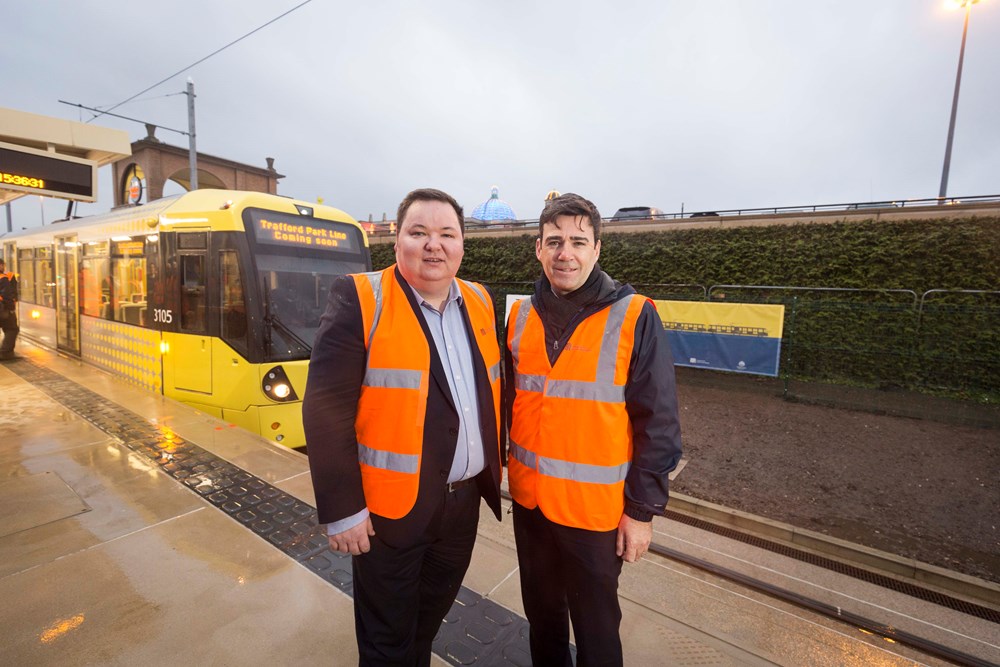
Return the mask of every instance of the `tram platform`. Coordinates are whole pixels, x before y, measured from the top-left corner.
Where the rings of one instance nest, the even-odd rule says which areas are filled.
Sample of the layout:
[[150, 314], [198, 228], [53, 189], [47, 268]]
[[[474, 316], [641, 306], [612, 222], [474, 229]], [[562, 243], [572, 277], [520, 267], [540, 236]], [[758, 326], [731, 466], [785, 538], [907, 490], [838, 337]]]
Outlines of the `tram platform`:
[[[195, 665], [356, 664], [349, 559], [330, 552], [316, 524], [306, 457], [81, 363], [24, 342], [17, 360], [0, 365], [0, 586], [3, 663], [14, 665]], [[780, 525], [755, 533], [753, 519], [685, 500], [669, 517], [656, 519], [654, 541], [660, 548], [635, 565], [626, 564], [621, 582], [622, 635], [627, 665], [939, 665], [1000, 663], [1000, 611], [990, 587], [948, 586], [947, 577], [929, 583], [925, 576], [876, 573], [846, 545], [779, 543]], [[465, 584], [435, 643], [435, 665], [528, 665], [527, 626], [520, 600], [511, 520], [498, 523], [484, 511], [479, 539]]]

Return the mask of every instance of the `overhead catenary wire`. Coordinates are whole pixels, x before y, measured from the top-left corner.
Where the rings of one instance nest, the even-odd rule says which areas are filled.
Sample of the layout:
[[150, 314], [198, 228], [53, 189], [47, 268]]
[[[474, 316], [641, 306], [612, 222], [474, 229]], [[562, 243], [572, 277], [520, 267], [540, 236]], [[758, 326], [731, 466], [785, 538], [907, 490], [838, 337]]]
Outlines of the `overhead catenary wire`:
[[[122, 115], [116, 114], [106, 110], [103, 111], [97, 108], [87, 106], [77, 103], [73, 103], [62, 100], [58, 100], [60, 103], [94, 112], [101, 112], [102, 115], [106, 115], [134, 122], [146, 124], [146, 121]], [[189, 136], [188, 132], [160, 125], [155, 126], [168, 131], [184, 135]]]
[[124, 100], [99, 113], [89, 120], [93, 121], [101, 116], [106, 114], [150, 91], [177, 76], [187, 71], [272, 24], [309, 3], [313, 0], [305, 0], [299, 4], [222, 47], [216, 50], [193, 63], [183, 68]]
[[[168, 93], [161, 95], [152, 96], [139, 99], [134, 99], [129, 101], [136, 102], [140, 102], [163, 99], [163, 98], [180, 95], [184, 95], [187, 93], [181, 90], [180, 92]], [[106, 106], [109, 110], [112, 105], [108, 104], [98, 104], [93, 106], [93, 110], [98, 111], [105, 111]]]

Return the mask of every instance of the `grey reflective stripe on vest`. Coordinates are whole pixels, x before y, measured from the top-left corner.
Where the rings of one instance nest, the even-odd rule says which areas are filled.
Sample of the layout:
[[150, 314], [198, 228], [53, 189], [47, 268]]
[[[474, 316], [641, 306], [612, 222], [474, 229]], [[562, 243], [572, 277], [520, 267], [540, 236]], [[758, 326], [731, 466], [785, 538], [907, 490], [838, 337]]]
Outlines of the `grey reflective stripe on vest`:
[[550, 380], [545, 389], [545, 395], [551, 397], [566, 398], [595, 401], [607, 403], [624, 403], [624, 386], [594, 382], [589, 382], [566, 380]]
[[380, 318], [382, 303], [381, 282], [382, 276], [382, 272], [370, 272], [363, 275], [368, 279], [374, 295], [375, 305], [375, 311], [373, 315], [372, 323], [367, 342], [366, 349], [370, 349], [371, 343]]
[[517, 390], [533, 392], [542, 392], [545, 385], [545, 376], [539, 375], [534, 375], [516, 374], [515, 386]]
[[543, 457], [538, 457], [539, 464], [538, 469], [539, 474], [555, 478], [597, 484], [614, 484], [625, 480], [629, 467], [629, 463], [611, 466], [603, 466], [571, 462]]
[[372, 467], [402, 473], [414, 474], [418, 472], [419, 459], [418, 455], [401, 454], [370, 448], [363, 444], [358, 442], [358, 457], [360, 462]]
[[526, 298], [518, 300], [518, 311], [514, 326], [514, 334], [511, 343], [511, 349], [515, 376], [519, 376], [517, 371], [519, 363], [519, 353], [520, 341], [524, 331], [531, 308], [531, 303], [530, 298]]
[[518, 461], [527, 467], [534, 469], [536, 468], [536, 458], [534, 453], [525, 449], [512, 440], [509, 440], [509, 450], [514, 459]]
[[611, 306], [604, 332], [600, 356], [597, 367], [596, 382], [610, 385], [614, 383], [617, 354], [626, 315], [630, 304], [635, 297], [627, 297], [618, 300]]
[[[385, 388], [419, 389], [422, 376], [420, 371], [401, 369], [392, 369], [372, 368], [368, 366], [368, 360], [366, 357], [366, 371], [362, 386]], [[367, 348], [369, 351], [379, 321], [382, 307], [382, 295], [381, 286], [382, 272], [370, 272], [364, 274], [369, 282], [374, 294], [375, 304], [375, 309], [367, 343]]]
[[604, 466], [580, 463], [539, 456], [532, 452], [511, 441], [509, 451], [515, 460], [532, 469], [536, 469], [539, 474], [554, 478], [596, 484], [614, 484], [625, 480], [630, 466], [628, 462], [618, 465]]
[[368, 367], [366, 371], [362, 386], [385, 388], [412, 389], [420, 389], [423, 372], [415, 370], [372, 368]]
[[546, 385], [544, 376], [530, 375], [522, 375], [517, 372], [520, 338], [526, 325], [527, 315], [531, 308], [529, 300], [528, 308], [520, 307], [517, 319], [512, 346], [515, 364], [515, 388], [524, 391], [544, 391], [546, 396], [587, 400], [609, 403], [624, 403], [624, 386], [614, 384], [618, 348], [621, 339], [623, 323], [632, 297], [620, 299], [611, 305], [603, 334], [596, 371], [595, 381], [591, 382], [572, 380], [549, 380]]
[[490, 302], [487, 294], [484, 288], [477, 284], [460, 279], [458, 279], [463, 284], [475, 292], [486, 306], [489, 307]]
[[[482, 286], [459, 278], [460, 283], [466, 286], [476, 293], [488, 310], [492, 310], [488, 294]], [[499, 362], [487, 369], [490, 383], [500, 380], [500, 366]], [[493, 330], [496, 330], [495, 320], [493, 323]]]

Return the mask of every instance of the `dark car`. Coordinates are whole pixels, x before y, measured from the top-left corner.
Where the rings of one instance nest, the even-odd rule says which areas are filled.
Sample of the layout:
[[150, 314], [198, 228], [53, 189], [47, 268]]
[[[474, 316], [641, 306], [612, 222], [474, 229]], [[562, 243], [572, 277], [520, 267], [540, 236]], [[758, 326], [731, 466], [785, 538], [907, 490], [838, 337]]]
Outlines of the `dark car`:
[[719, 217], [719, 213], [714, 211], [704, 211], [702, 212], [697, 212], [693, 213], [689, 216], [690, 218], [713, 217]]
[[618, 209], [611, 219], [612, 221], [625, 220], [647, 220], [663, 214], [663, 211], [655, 207], [641, 206], [635, 206], [633, 207], [626, 207]]

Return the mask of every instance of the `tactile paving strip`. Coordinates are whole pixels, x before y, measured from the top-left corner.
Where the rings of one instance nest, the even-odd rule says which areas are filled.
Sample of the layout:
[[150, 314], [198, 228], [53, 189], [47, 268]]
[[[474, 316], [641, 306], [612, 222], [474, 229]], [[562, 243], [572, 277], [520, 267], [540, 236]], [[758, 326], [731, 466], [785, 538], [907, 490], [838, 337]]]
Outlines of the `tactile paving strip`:
[[[21, 359], [6, 367], [102, 431], [119, 440], [131, 450], [148, 458], [165, 472], [246, 527], [347, 594], [354, 596], [350, 556], [331, 551], [324, 530], [318, 526], [315, 509], [244, 470], [80, 385], [27, 359]], [[434, 642], [434, 652], [452, 665], [508, 666], [525, 667], [531, 664], [527, 639], [528, 625], [526, 619], [462, 586]]]

